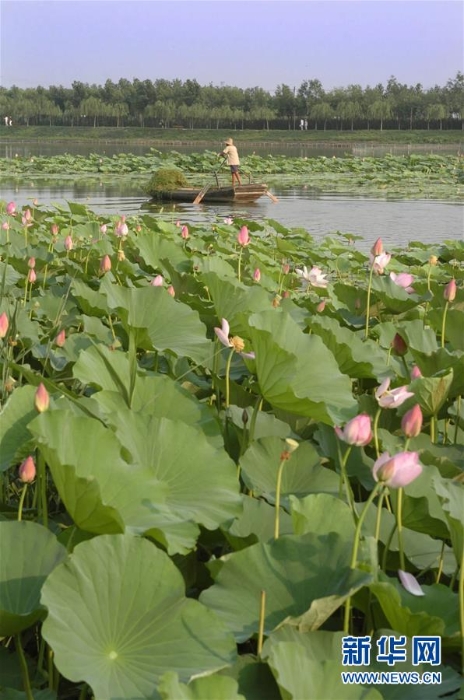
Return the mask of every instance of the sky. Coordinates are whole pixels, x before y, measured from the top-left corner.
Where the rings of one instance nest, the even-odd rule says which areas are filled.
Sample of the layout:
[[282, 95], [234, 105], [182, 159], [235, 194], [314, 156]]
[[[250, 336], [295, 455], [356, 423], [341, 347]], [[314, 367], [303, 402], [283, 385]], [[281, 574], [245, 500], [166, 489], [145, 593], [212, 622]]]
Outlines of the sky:
[[102, 85], [108, 80], [196, 79], [202, 85], [228, 85], [242, 88], [261, 87], [272, 93], [281, 83], [297, 89], [303, 81], [318, 78], [326, 90], [353, 84], [368, 85], [385, 84], [393, 74], [400, 83], [411, 85], [419, 83], [426, 89], [438, 84], [442, 86], [459, 71], [464, 71], [464, 2], [460, 0], [60, 0], [0, 0], [0, 86], [21, 88], [56, 85], [70, 87], [73, 81]]

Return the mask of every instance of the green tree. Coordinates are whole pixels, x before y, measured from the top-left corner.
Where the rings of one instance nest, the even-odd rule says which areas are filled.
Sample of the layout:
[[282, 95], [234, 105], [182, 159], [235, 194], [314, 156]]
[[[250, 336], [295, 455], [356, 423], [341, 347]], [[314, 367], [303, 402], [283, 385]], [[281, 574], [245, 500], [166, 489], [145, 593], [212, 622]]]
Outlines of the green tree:
[[326, 132], [327, 124], [327, 120], [334, 118], [334, 112], [332, 108], [328, 102], [324, 101], [313, 104], [309, 117], [314, 121], [315, 125], [314, 127], [316, 131], [318, 127], [318, 122], [323, 122], [323, 128]]

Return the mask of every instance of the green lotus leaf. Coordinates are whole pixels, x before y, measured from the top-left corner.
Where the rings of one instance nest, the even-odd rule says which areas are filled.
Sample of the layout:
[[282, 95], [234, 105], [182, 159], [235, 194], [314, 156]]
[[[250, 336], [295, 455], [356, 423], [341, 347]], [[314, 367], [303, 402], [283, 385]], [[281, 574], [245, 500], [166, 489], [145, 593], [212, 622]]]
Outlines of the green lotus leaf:
[[[154, 272], [164, 268], [163, 261], [169, 261], [174, 268], [179, 271], [184, 270], [189, 263], [184, 249], [180, 242], [181, 238], [178, 244], [164, 236], [150, 232], [142, 232], [137, 238], [136, 245], [144, 262], [148, 264]], [[179, 235], [181, 231], [176, 227], [175, 228]]]
[[213, 272], [201, 275], [212, 299], [218, 321], [216, 325], [220, 326], [223, 318], [229, 322], [232, 335], [248, 335], [246, 320], [251, 313], [269, 308], [270, 302], [268, 293], [260, 287], [248, 287], [234, 278], [229, 277], [225, 278]]
[[449, 371], [453, 370], [453, 379], [449, 393], [450, 397], [454, 397], [464, 394], [464, 352], [457, 350], [451, 352], [446, 348], [440, 348], [435, 352], [428, 354], [411, 349], [411, 353], [416, 363], [419, 367], [424, 377], [431, 378], [445, 374]]
[[159, 691], [163, 700], [208, 700], [246, 700], [245, 696], [238, 693], [238, 684], [236, 680], [231, 677], [217, 674], [195, 679], [186, 685], [179, 681], [177, 673], [169, 672], [162, 677], [159, 686]]
[[454, 373], [451, 368], [447, 373], [439, 377], [420, 377], [412, 382], [410, 388], [414, 393], [414, 403], [418, 403], [421, 407], [422, 411], [425, 416], [436, 416], [448, 397], [453, 380]]
[[234, 640], [214, 614], [198, 602], [185, 597], [182, 576], [166, 554], [146, 540], [128, 535], [104, 535], [78, 545], [65, 563], [57, 568], [48, 578], [42, 590], [42, 603], [48, 608], [48, 616], [43, 626], [43, 636], [54, 651], [56, 665], [62, 675], [73, 682], [87, 681], [96, 697], [121, 700], [160, 699], [158, 688], [160, 677], [168, 671], [178, 672], [181, 682], [189, 681], [192, 676], [214, 671], [232, 663], [236, 657]]
[[239, 687], [239, 691], [245, 696], [246, 700], [281, 700], [281, 696], [277, 685], [268, 665], [251, 654], [241, 654], [233, 665], [218, 672], [219, 675], [230, 676], [238, 681]]
[[77, 279], [74, 279], [72, 285], [73, 296], [77, 299], [78, 304], [84, 313], [90, 316], [104, 317], [108, 315], [108, 310], [105, 296], [100, 292], [94, 290], [87, 284], [81, 280]]
[[464, 549], [464, 491], [461, 484], [436, 477], [432, 479], [433, 485], [442, 505], [448, 524], [452, 545], [458, 567], [462, 560]]
[[262, 589], [266, 591], [265, 635], [284, 622], [306, 613], [313, 629], [317, 629], [349, 596], [371, 580], [370, 575], [350, 568], [351, 550], [346, 545], [346, 540], [333, 533], [322, 537], [309, 533], [301, 536], [284, 536], [269, 543], [258, 543], [238, 552], [223, 557], [220, 561], [222, 565], [213, 574], [215, 584], [201, 594], [200, 601], [216, 612], [234, 634], [237, 642], [243, 642], [257, 632], [259, 621], [259, 603]]
[[22, 454], [27, 445], [32, 440], [32, 435], [28, 427], [30, 422], [38, 415], [34, 405], [34, 400], [36, 389], [34, 386], [26, 385], [15, 389], [4, 406], [0, 413], [0, 472], [7, 470], [18, 461], [18, 455]]
[[[243, 508], [243, 512], [234, 520], [230, 526], [223, 526], [228, 541], [232, 544], [235, 551], [259, 541], [266, 542], [274, 538], [275, 514], [275, 508], [263, 500], [242, 494]], [[289, 515], [285, 510], [281, 509], [280, 516], [280, 534], [293, 534], [292, 520]]]
[[[11, 688], [5, 687], [4, 689], [0, 689], [0, 700], [29, 700], [28, 695], [23, 691], [16, 690]], [[38, 690], [34, 689], [34, 700], [56, 700], [57, 697], [54, 691], [47, 688], [46, 689]]]
[[350, 379], [341, 373], [334, 357], [318, 336], [304, 334], [290, 315], [278, 309], [252, 314], [249, 320], [252, 343], [256, 356], [256, 369], [261, 393], [274, 407], [307, 416], [328, 424], [342, 424], [354, 416], [357, 410], [357, 404], [352, 395]]
[[372, 287], [373, 295], [380, 300], [388, 311], [397, 313], [401, 313], [413, 308], [418, 305], [418, 298], [414, 295], [410, 295], [401, 287], [393, 282], [389, 276], [374, 276], [372, 280]]
[[66, 550], [49, 530], [36, 523], [24, 521], [0, 521], [0, 591], [0, 638], [17, 634], [45, 617], [46, 611], [40, 603], [41, 588], [48, 575], [66, 556]]
[[353, 515], [348, 505], [338, 498], [326, 493], [319, 493], [309, 495], [300, 500], [294, 496], [289, 496], [294, 531], [297, 536], [308, 532], [323, 535], [329, 532], [335, 532], [343, 538], [352, 542], [354, 538], [355, 526]]

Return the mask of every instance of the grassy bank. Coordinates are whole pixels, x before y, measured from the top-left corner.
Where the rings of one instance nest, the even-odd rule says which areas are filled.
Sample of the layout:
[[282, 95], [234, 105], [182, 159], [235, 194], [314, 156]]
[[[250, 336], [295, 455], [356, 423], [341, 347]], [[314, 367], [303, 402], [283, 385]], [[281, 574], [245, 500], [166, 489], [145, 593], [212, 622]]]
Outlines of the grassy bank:
[[194, 130], [178, 128], [168, 129], [129, 127], [50, 127], [38, 126], [5, 128], [0, 131], [0, 143], [41, 140], [54, 141], [110, 141], [116, 143], [185, 144], [197, 143], [201, 145], [219, 143], [232, 134], [238, 141], [253, 144], [273, 143], [298, 144], [348, 143], [399, 144], [458, 144], [464, 141], [462, 130], [443, 131], [435, 130], [395, 130], [333, 131], [313, 130], [309, 131], [289, 130], [248, 130], [202, 129]]

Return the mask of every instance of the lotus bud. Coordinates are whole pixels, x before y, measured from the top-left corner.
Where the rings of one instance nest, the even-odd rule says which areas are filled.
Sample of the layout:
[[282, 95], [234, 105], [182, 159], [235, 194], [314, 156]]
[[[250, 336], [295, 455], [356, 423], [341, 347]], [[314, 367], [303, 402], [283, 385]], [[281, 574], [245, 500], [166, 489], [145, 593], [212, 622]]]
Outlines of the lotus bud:
[[291, 295], [289, 290], [284, 290], [282, 293], [282, 298], [290, 298]]
[[371, 428], [371, 418], [366, 414], [359, 414], [348, 422], [343, 429], [336, 427], [335, 430], [338, 438], [350, 445], [357, 446], [367, 446], [371, 441], [373, 436]]
[[259, 268], [256, 268], [254, 271], [253, 276], [253, 280], [257, 282], [259, 282], [261, 278], [261, 273]]
[[52, 236], [56, 237], [58, 235], [59, 231], [59, 226], [55, 223], [51, 225], [51, 232]]
[[419, 457], [417, 452], [402, 452], [390, 458], [389, 452], [385, 452], [375, 462], [373, 468], [373, 476], [375, 480], [391, 488], [401, 488], [406, 486], [421, 474], [422, 470], [422, 466], [419, 462]]
[[287, 438], [285, 441], [285, 447], [280, 456], [281, 461], [288, 460], [290, 459], [292, 453], [299, 447], [299, 443], [291, 438]]
[[71, 235], [67, 235], [64, 241], [64, 247], [66, 251], [71, 251], [73, 248], [73, 242], [72, 237]]
[[324, 299], [316, 306], [316, 310], [318, 313], [322, 313], [324, 311], [326, 304], [326, 300]]
[[64, 329], [62, 329], [57, 335], [55, 338], [55, 344], [60, 348], [64, 346], [66, 338], [66, 334]]
[[167, 287], [167, 291], [170, 296], [175, 297], [175, 290], [172, 284]]
[[187, 240], [189, 237], [189, 230], [187, 226], [185, 224], [181, 229], [181, 235], [182, 239]]
[[100, 227], [100, 232], [102, 235], [106, 235], [107, 231], [107, 224], [102, 224]]
[[242, 413], [242, 421], [245, 427], [248, 422], [248, 414], [245, 408]]
[[6, 221], [2, 223], [2, 229], [8, 231], [10, 228], [10, 226], [8, 222]]
[[36, 410], [40, 413], [45, 412], [49, 407], [49, 401], [50, 401], [48, 392], [46, 388], [43, 383], [40, 383], [36, 391], [34, 401]]
[[382, 254], [384, 249], [383, 248], [383, 243], [381, 238], [379, 237], [375, 242], [372, 247], [370, 253], [375, 257], [376, 257]]
[[4, 311], [0, 316], [0, 339], [1, 339], [5, 338], [8, 332], [9, 324], [9, 320], [7, 315]]
[[135, 229], [137, 233], [140, 233], [142, 229], [142, 227], [138, 224]]
[[100, 268], [99, 268], [101, 273], [104, 274], [110, 271], [112, 266], [111, 259], [109, 255], [105, 255], [101, 260], [100, 264]]
[[283, 265], [282, 263], [282, 272], [284, 275], [288, 274], [290, 270], [290, 266], [288, 263], [284, 263]]
[[34, 257], [30, 257], [28, 261], [28, 265], [29, 269], [34, 269], [35, 267], [35, 262], [36, 262]]
[[438, 257], [435, 255], [431, 255], [429, 258], [429, 264], [433, 266], [437, 265], [438, 261]]
[[393, 339], [392, 344], [392, 348], [396, 355], [400, 356], [404, 356], [408, 351], [408, 347], [402, 336], [400, 334], [396, 333]]
[[456, 296], [456, 283], [455, 279], [452, 279], [446, 286], [444, 290], [444, 298], [445, 300], [450, 302], [454, 301], [454, 300]]
[[423, 418], [422, 412], [419, 404], [415, 404], [410, 410], [405, 413], [402, 419], [401, 426], [403, 432], [407, 438], [413, 438], [417, 437], [420, 433], [422, 428]]
[[30, 222], [32, 218], [32, 214], [29, 208], [27, 208], [24, 213], [23, 218], [24, 218], [26, 222]]
[[163, 286], [164, 280], [163, 276], [162, 275], [158, 275], [154, 277], [150, 283], [151, 285], [156, 287]]
[[237, 238], [239, 245], [244, 246], [248, 245], [250, 242], [249, 232], [247, 226], [242, 226], [238, 235]]
[[6, 205], [6, 212], [7, 214], [12, 216], [15, 215], [16, 211], [16, 204], [13, 200]]
[[36, 273], [34, 269], [29, 269], [29, 272], [27, 278], [29, 283], [32, 284], [35, 282], [36, 282], [37, 277]]
[[37, 207], [39, 202], [38, 203], [38, 199], [36, 198], [34, 198], [33, 201], [33, 206]]
[[22, 463], [19, 468], [18, 474], [20, 479], [23, 483], [31, 483], [34, 481], [36, 474], [36, 468], [34, 460], [32, 456], [28, 456]]
[[411, 370], [411, 380], [414, 380], [422, 377], [423, 376], [421, 372], [421, 371], [417, 365], [414, 365]]

